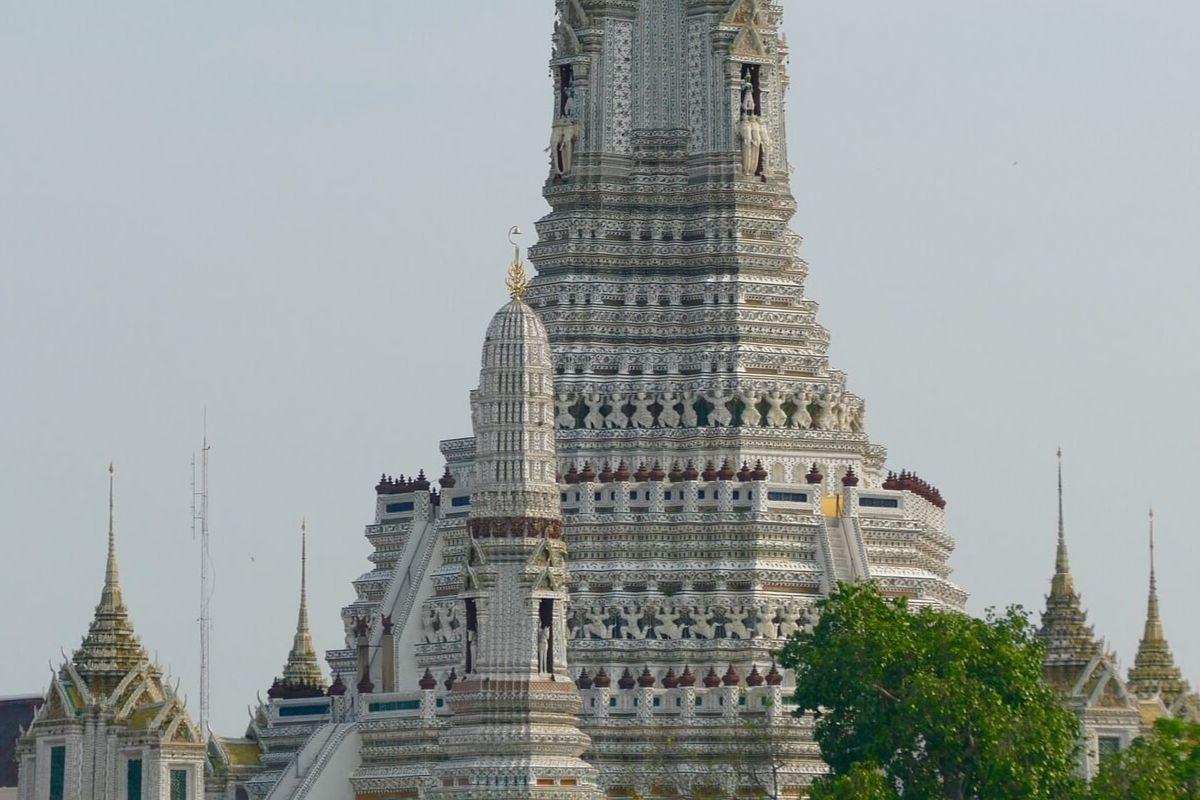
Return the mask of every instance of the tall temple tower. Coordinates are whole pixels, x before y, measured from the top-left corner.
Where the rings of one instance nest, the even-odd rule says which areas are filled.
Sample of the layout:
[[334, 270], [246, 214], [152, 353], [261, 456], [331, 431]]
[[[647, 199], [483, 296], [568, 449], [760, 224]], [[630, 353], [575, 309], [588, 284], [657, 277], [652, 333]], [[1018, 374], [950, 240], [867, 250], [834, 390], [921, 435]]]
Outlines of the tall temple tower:
[[198, 800], [205, 795], [205, 747], [201, 731], [186, 710], [185, 703], [164, 677], [162, 667], [150, 660], [132, 626], [119, 579], [114, 521], [113, 468], [110, 464], [107, 553], [103, 584], [93, 620], [77, 651], [54, 672], [44, 703], [18, 744], [20, 800], [115, 800], [134, 797], [146, 800]]
[[1167, 714], [1192, 719], [1200, 718], [1200, 699], [1192, 691], [1190, 685], [1176, 664], [1166, 637], [1160, 612], [1155, 564], [1154, 513], [1152, 509], [1149, 513], [1149, 588], [1145, 626], [1133, 666], [1129, 671], [1129, 687], [1142, 700], [1160, 700]]
[[[356, 598], [342, 609], [346, 646], [327, 653], [332, 673], [365, 676], [350, 692], [365, 714], [363, 759], [350, 779], [360, 797], [470, 780], [469, 757], [484, 771], [486, 756], [469, 752], [464, 728], [484, 724], [466, 687], [537, 668], [539, 647], [549, 647], [554, 687], [573, 678], [583, 699], [579, 725], [592, 742], [582, 754], [608, 796], [769, 794], [797, 798], [823, 769], [808, 719], [791, 716], [784, 704], [793, 678], [772, 660], [786, 638], [814, 621], [815, 604], [841, 581], [870, 580], [915, 606], [963, 608], [967, 594], [949, 578], [954, 540], [946, 530], [945, 501], [935, 487], [908, 471], [886, 472], [885, 449], [867, 435], [865, 404], [828, 360], [829, 337], [803, 287], [807, 268], [788, 224], [794, 210], [786, 145], [787, 48], [779, 31], [781, 6], [764, 0], [557, 0], [548, 100], [550, 151], [543, 191], [550, 206], [529, 256], [538, 269], [522, 303], [509, 306], [493, 323], [485, 353], [504, 356], [498, 326], [544, 326], [549, 351], [533, 363], [549, 405], [492, 394], [503, 363], [487, 362], [472, 404], [475, 436], [442, 442], [446, 466], [436, 488], [422, 476], [380, 479], [367, 535], [373, 565], [354, 582]], [[418, 689], [434, 697], [422, 737], [445, 725], [451, 762], [431, 766], [416, 747], [418, 724], [399, 715], [425, 713], [429, 700], [401, 694]], [[530, 546], [551, 563], [544, 595], [528, 595]], [[568, 561], [570, 581], [555, 585], [560, 556]], [[523, 616], [536, 596], [538, 624]], [[541, 534], [561, 527], [563, 540]]]
[[590, 741], [578, 728], [579, 692], [567, 671], [565, 610], [567, 602], [566, 554], [555, 473], [552, 366], [545, 329], [535, 312], [522, 300], [527, 284], [518, 255], [508, 276], [512, 300], [497, 312], [486, 332], [478, 390], [472, 393], [471, 404], [476, 444], [475, 477], [468, 523], [469, 545], [459, 598], [464, 610], [464, 674], [448, 695], [453, 716], [441, 740], [445, 760], [434, 772], [440, 786], [434, 793], [444, 798], [598, 797], [595, 769], [580, 758]]
[[1081, 723], [1082, 745], [1080, 773], [1089, 779], [1096, 774], [1102, 760], [1128, 746], [1140, 733], [1142, 718], [1136, 699], [1121, 678], [1114, 655], [1108, 652], [1089, 624], [1070, 567], [1064, 524], [1062, 453], [1058, 451], [1058, 516], [1055, 570], [1037, 636], [1045, 646], [1044, 667], [1046, 680], [1066, 706], [1075, 713]]
[[301, 528], [300, 591], [296, 630], [293, 639], [293, 645], [289, 653], [281, 676], [275, 680], [267, 695], [271, 698], [298, 698], [323, 696], [327, 687], [316, 656], [311, 634], [307, 598], [307, 523], [302, 521]]

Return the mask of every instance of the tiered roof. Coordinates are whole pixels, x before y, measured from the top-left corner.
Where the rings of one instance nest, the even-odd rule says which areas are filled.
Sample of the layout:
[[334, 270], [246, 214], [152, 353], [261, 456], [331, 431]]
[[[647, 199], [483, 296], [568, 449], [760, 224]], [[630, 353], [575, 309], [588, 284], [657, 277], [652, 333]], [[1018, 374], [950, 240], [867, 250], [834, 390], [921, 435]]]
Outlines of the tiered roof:
[[109, 465], [109, 502], [108, 547], [104, 582], [100, 599], [88, 632], [72, 659], [76, 671], [85, 682], [93, 696], [102, 697], [112, 691], [131, 670], [147, 660], [139, 638], [134, 631], [122, 594], [115, 546], [113, 488], [114, 469]]
[[1154, 515], [1151, 509], [1149, 520], [1150, 572], [1147, 614], [1144, 631], [1135, 660], [1135, 665], [1129, 672], [1129, 686], [1139, 697], [1148, 698], [1160, 695], [1168, 708], [1191, 693], [1191, 688], [1174, 661], [1160, 615], [1154, 559]]
[[1103, 653], [1103, 645], [1095, 636], [1093, 628], [1087, 622], [1087, 615], [1082, 606], [1080, 593], [1076, 590], [1070, 567], [1064, 527], [1061, 451], [1059, 451], [1058, 478], [1058, 535], [1055, 573], [1051, 582], [1051, 588], [1042, 617], [1042, 624], [1037, 636], [1046, 646], [1045, 660], [1048, 677], [1052, 683], [1074, 685], [1078, 672]]
[[275, 681], [269, 692], [269, 696], [282, 698], [320, 696], [324, 694], [325, 684], [313, 644], [310, 627], [306, 591], [306, 523], [302, 521], [301, 573], [299, 610], [293, 644], [284, 667], [282, 677]]

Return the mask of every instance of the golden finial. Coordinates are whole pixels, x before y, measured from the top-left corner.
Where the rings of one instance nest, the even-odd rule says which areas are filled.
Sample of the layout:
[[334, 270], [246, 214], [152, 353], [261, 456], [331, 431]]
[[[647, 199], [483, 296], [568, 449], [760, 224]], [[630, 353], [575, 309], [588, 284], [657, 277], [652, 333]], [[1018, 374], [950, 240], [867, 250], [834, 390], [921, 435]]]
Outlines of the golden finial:
[[519, 245], [514, 241], [514, 237], [523, 235], [519, 227], [513, 226], [509, 232], [508, 239], [514, 248], [514, 257], [507, 274], [506, 285], [512, 298], [518, 300], [523, 300], [529, 284], [529, 279], [521, 258]]

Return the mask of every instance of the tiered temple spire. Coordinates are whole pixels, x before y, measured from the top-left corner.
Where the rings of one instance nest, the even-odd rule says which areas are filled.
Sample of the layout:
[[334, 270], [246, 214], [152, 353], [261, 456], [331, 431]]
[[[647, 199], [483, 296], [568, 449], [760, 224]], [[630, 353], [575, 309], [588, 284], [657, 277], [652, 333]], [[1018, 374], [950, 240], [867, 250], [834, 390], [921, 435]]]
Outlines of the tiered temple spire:
[[1169, 708], [1176, 700], [1190, 692], [1190, 686], [1175, 663], [1164, 630], [1160, 614], [1155, 565], [1154, 513], [1152, 508], [1149, 513], [1149, 548], [1150, 564], [1147, 612], [1143, 636], [1139, 644], [1134, 666], [1129, 673], [1129, 687], [1141, 697], [1151, 697], [1161, 694], [1163, 700]]
[[114, 466], [109, 464], [109, 505], [107, 559], [101, 596], [87, 634], [73, 657], [75, 668], [88, 684], [93, 695], [104, 695], [114, 688], [129, 671], [145, 658], [145, 653], [131, 623], [121, 590], [115, 542], [114, 507]]
[[1057, 451], [1058, 465], [1058, 519], [1056, 565], [1038, 636], [1046, 645], [1046, 661], [1048, 665], [1083, 666], [1102, 651], [1102, 645], [1095, 637], [1093, 628], [1087, 624], [1087, 616], [1082, 607], [1080, 595], [1076, 590], [1069, 562], [1064, 523], [1062, 453], [1061, 448]]
[[292, 646], [281, 678], [275, 682], [269, 693], [272, 697], [299, 697], [320, 695], [324, 690], [325, 682], [316, 655], [312, 640], [307, 603], [306, 584], [307, 557], [306, 553], [307, 533], [306, 521], [301, 522], [301, 567], [300, 598], [297, 623]]

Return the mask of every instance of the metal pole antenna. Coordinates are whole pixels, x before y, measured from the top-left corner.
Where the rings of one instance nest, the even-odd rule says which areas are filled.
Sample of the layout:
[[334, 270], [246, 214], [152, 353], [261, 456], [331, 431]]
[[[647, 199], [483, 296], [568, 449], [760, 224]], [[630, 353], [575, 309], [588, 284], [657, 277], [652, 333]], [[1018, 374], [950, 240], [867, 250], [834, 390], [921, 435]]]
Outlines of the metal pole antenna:
[[210, 631], [211, 627], [210, 604], [212, 594], [211, 579], [211, 563], [209, 543], [208, 508], [209, 495], [208, 476], [208, 459], [211, 448], [207, 441], [207, 414], [205, 410], [200, 465], [200, 489], [196, 490], [196, 470], [195, 455], [192, 460], [192, 528], [194, 537], [199, 522], [200, 542], [200, 614], [199, 618], [200, 636], [200, 686], [199, 721], [202, 734], [206, 743], [209, 735], [210, 688]]

